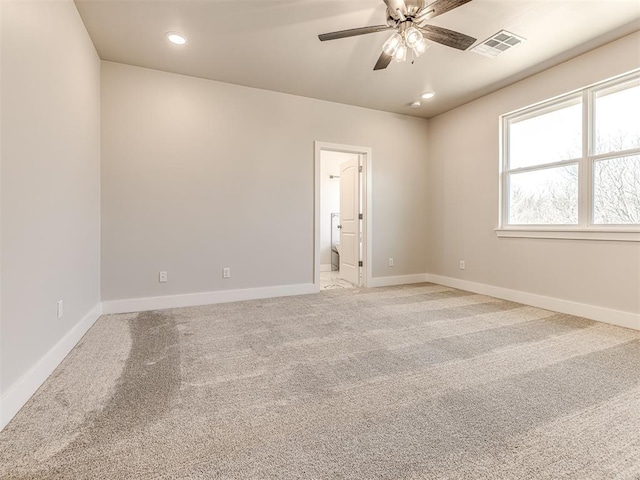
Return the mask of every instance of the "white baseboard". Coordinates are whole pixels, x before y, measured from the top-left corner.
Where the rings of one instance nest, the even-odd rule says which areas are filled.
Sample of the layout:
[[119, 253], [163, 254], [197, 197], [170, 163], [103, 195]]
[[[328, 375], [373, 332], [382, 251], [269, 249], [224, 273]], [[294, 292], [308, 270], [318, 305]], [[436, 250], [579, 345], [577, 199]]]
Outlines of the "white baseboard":
[[53, 372], [101, 315], [101, 304], [98, 304], [89, 312], [54, 346], [3, 395], [0, 402], [0, 430], [2, 430]]
[[332, 265], [330, 264], [321, 264], [320, 267], [320, 271], [323, 272], [328, 272], [332, 271]]
[[105, 301], [102, 304], [102, 312], [106, 314], [135, 312], [184, 307], [249, 300], [316, 293], [315, 284], [305, 284], [253, 288], [249, 289], [226, 290], [187, 294]]
[[414, 274], [397, 276], [377, 277], [371, 278], [367, 286], [368, 287], [379, 287], [409, 284], [427, 282], [428, 274], [423, 273], [421, 274]]
[[640, 330], [640, 314], [636, 313], [617, 310], [551, 297], [479, 283], [443, 276], [428, 274], [427, 281], [446, 286], [516, 302], [558, 312], [582, 317], [631, 329]]

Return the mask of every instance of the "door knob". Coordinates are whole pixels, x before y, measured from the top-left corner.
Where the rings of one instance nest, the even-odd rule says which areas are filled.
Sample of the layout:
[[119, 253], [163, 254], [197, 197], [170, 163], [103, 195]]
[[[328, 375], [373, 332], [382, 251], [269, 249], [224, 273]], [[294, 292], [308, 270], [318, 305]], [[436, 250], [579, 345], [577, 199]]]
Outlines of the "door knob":
[[340, 229], [342, 228], [342, 225], [337, 225], [337, 228]]

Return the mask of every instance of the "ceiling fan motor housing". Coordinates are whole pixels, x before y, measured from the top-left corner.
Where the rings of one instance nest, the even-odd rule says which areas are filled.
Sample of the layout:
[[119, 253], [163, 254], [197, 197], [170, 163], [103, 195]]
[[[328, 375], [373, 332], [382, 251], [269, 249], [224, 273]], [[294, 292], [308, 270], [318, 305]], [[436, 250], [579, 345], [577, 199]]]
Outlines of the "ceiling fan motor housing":
[[387, 23], [391, 26], [408, 20], [411, 21], [421, 15], [422, 11], [427, 5], [427, 1], [423, 0], [385, 0], [385, 4], [387, 5], [387, 16], [388, 18]]

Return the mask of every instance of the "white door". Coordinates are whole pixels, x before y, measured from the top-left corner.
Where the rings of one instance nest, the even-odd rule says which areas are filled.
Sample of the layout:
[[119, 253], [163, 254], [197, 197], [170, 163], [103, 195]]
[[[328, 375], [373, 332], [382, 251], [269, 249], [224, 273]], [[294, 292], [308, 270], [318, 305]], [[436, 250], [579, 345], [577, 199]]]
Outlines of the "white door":
[[358, 159], [344, 161], [340, 166], [340, 237], [341, 253], [339, 259], [339, 277], [355, 285], [359, 285], [360, 236], [359, 231], [359, 174]]

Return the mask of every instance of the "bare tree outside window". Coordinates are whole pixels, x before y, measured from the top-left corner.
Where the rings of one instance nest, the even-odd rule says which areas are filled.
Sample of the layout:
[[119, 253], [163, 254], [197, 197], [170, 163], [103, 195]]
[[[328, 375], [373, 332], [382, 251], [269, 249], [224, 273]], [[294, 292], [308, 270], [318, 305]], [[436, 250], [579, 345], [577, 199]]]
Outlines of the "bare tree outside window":
[[510, 181], [509, 224], [532, 225], [551, 225], [578, 224], [578, 172], [577, 165], [571, 165], [566, 167], [561, 167], [511, 175]]
[[596, 161], [594, 167], [594, 224], [624, 225], [629, 224], [640, 224], [640, 156], [635, 156]]

